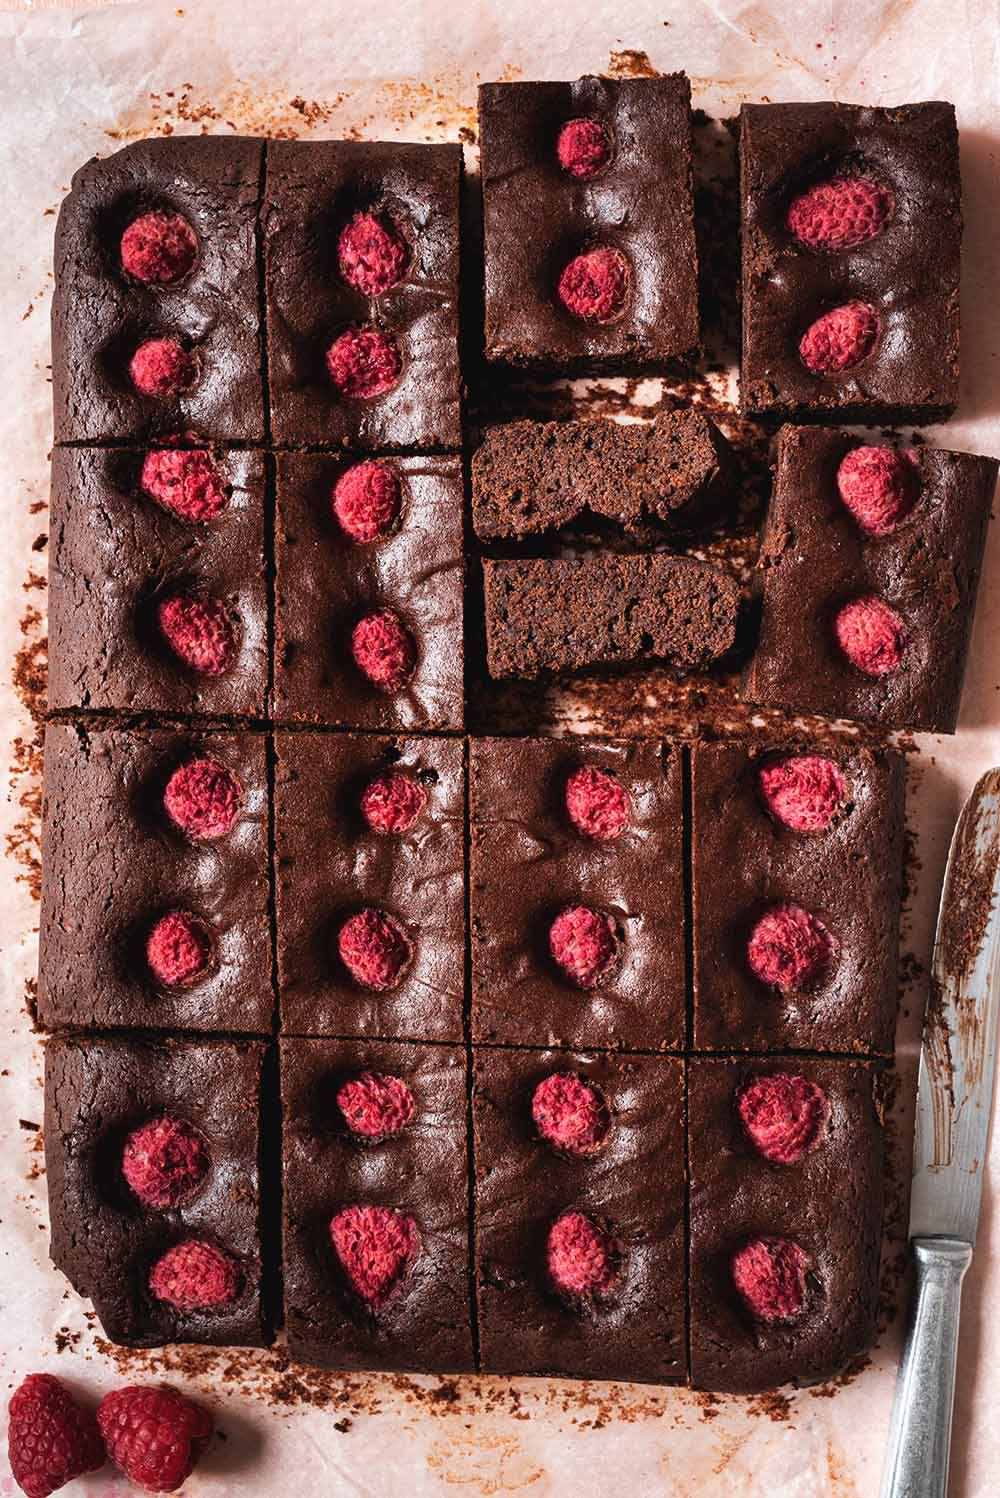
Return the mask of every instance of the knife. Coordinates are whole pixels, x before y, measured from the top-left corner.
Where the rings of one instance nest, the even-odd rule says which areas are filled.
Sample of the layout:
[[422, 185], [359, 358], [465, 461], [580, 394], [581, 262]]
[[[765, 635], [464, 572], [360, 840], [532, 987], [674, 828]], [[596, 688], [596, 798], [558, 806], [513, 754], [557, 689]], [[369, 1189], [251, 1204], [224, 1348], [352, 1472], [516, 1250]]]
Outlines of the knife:
[[915, 1259], [915, 1298], [896, 1389], [881, 1498], [945, 1498], [948, 1476], [962, 1283], [973, 1254], [989, 1140], [1000, 995], [1000, 767], [983, 774], [961, 812], [950, 846], [938, 919], [919, 1070], [909, 1238]]

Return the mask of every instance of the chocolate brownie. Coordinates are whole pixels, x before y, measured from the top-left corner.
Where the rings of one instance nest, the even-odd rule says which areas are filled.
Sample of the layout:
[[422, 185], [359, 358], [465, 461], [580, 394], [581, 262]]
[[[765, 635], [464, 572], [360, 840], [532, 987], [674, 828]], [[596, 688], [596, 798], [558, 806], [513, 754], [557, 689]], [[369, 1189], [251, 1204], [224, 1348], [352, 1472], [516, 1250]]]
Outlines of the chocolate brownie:
[[[471, 858], [470, 886], [473, 976], [472, 1024], [475, 1041], [652, 1049], [681, 1047], [685, 1035], [684, 910], [681, 859], [682, 827], [680, 755], [653, 741], [607, 743], [590, 739], [492, 739], [470, 742]], [[567, 949], [592, 960], [590, 968], [575, 965]]]
[[262, 441], [265, 433], [261, 319], [257, 271], [257, 225], [264, 142], [232, 137], [175, 138], [136, 141], [105, 160], [92, 160], [77, 172], [56, 224], [52, 367], [56, 442], [125, 441], [193, 432], [208, 440]]
[[[276, 615], [275, 709], [277, 717], [380, 730], [443, 728], [458, 729], [463, 726], [463, 496], [461, 462], [457, 457], [402, 457], [373, 460], [285, 453], [277, 458]], [[394, 636], [380, 655], [365, 638], [387, 611]]]
[[461, 741], [342, 735], [282, 734], [277, 739], [276, 800], [276, 867], [280, 998], [283, 1029], [297, 1034], [399, 1037], [456, 1041], [462, 1039], [465, 956], [464, 862], [464, 747]]
[[548, 672], [571, 671], [594, 665], [616, 665], [661, 659], [685, 668], [704, 667], [725, 654], [734, 645], [739, 595], [735, 579], [712, 565], [662, 554], [615, 555], [598, 553], [575, 559], [484, 560], [487, 666], [492, 677], [532, 677]]
[[278, 444], [380, 449], [455, 449], [461, 445], [461, 381], [459, 363], [459, 198], [462, 167], [462, 146], [354, 141], [278, 142], [269, 142], [263, 224], [268, 327], [268, 363], [272, 435]]
[[891, 751], [815, 748], [773, 750], [732, 745], [698, 746], [692, 756], [692, 857], [694, 993], [694, 1045], [697, 1050], [800, 1050], [892, 1054], [896, 1013], [898, 938], [902, 879], [903, 775], [901, 759]]
[[68, 1037], [50, 1039], [45, 1046], [45, 1152], [51, 1219], [51, 1258], [81, 1295], [91, 1299], [106, 1335], [117, 1344], [151, 1347], [173, 1342], [261, 1346], [270, 1340], [270, 1314], [262, 1296], [261, 1200], [258, 1167], [261, 1074], [266, 1052], [263, 1044]]
[[[475, 1054], [474, 1095], [478, 1323], [483, 1368], [498, 1374], [522, 1373], [668, 1383], [685, 1378], [683, 1063], [671, 1058], [482, 1048]], [[567, 1149], [558, 1111], [577, 1103], [580, 1094], [596, 1106], [596, 1126], [580, 1147]], [[586, 1234], [602, 1272], [593, 1288], [572, 1277], [580, 1268], [573, 1251]]]
[[268, 796], [265, 740], [261, 734], [154, 730], [101, 731], [50, 723], [46, 728], [42, 852], [43, 870], [37, 1016], [46, 1026], [165, 1029], [270, 1033], [274, 1008], [268, 906]]
[[697, 261], [694, 228], [689, 81], [683, 73], [656, 78], [614, 80], [589, 76], [574, 82], [490, 83], [479, 88], [479, 107], [485, 247], [485, 350], [488, 359], [560, 370], [658, 368], [666, 360], [691, 356], [699, 342]]
[[290, 1355], [299, 1361], [340, 1370], [468, 1371], [473, 1367], [469, 1271], [466, 1060], [462, 1047], [390, 1044], [368, 1041], [285, 1039], [281, 1043], [283, 1135], [285, 1321]]
[[959, 389], [959, 277], [962, 224], [958, 137], [953, 105], [933, 102], [887, 108], [850, 106], [837, 103], [744, 104], [740, 116], [743, 284], [742, 407], [749, 413], [801, 417], [834, 415], [850, 421], [934, 421], [954, 412]]
[[691, 1381], [696, 1388], [754, 1393], [791, 1381], [806, 1385], [832, 1376], [869, 1349], [875, 1337], [882, 1213], [883, 1128], [880, 1073], [869, 1064], [784, 1057], [767, 1061], [691, 1060], [688, 1073], [688, 1127], [690, 1170], [690, 1307]]
[[761, 620], [759, 642], [746, 674], [743, 693], [751, 702], [878, 723], [884, 727], [950, 732], [955, 730], [985, 542], [998, 471], [997, 460], [919, 446], [904, 450], [865, 446], [859, 437], [842, 431], [785, 426], [779, 440], [774, 493], [763, 535], [758, 567]]
[[268, 675], [267, 604], [264, 563], [264, 459], [259, 452], [202, 453], [223, 505], [212, 517], [196, 523], [182, 518], [144, 488], [144, 479], [169, 501], [174, 490], [150, 475], [146, 453], [122, 449], [56, 449], [52, 459], [48, 707], [155, 711], [167, 714], [262, 716], [266, 710]]

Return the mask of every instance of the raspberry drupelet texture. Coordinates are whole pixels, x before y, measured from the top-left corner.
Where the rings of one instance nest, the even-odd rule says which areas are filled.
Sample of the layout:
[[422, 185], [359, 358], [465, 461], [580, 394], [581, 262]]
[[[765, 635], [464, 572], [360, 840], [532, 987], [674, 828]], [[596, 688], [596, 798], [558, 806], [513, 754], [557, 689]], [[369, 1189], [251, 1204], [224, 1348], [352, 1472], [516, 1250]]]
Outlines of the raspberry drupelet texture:
[[738, 1113], [746, 1135], [759, 1154], [772, 1163], [795, 1164], [819, 1144], [829, 1116], [829, 1107], [825, 1093], [819, 1086], [800, 1074], [774, 1073], [755, 1078], [741, 1092], [738, 1101]]
[[412, 826], [424, 809], [428, 800], [426, 790], [409, 775], [399, 770], [390, 770], [374, 778], [363, 791], [360, 800], [360, 809], [367, 825], [374, 831], [390, 835], [405, 832]]
[[388, 609], [381, 609], [365, 616], [356, 625], [352, 634], [352, 652], [356, 665], [378, 690], [388, 693], [398, 692], [412, 676], [416, 663], [416, 651], [412, 638], [395, 613]]
[[862, 301], [853, 301], [828, 311], [813, 322], [803, 335], [799, 344], [800, 357], [811, 372], [818, 375], [839, 374], [857, 367], [869, 357], [879, 334], [881, 323], [876, 308]]
[[773, 1322], [794, 1319], [804, 1307], [806, 1295], [806, 1275], [812, 1260], [802, 1247], [792, 1240], [776, 1237], [762, 1236], [751, 1239], [734, 1255], [731, 1268], [734, 1285], [753, 1316], [760, 1321]]
[[342, 1083], [336, 1098], [338, 1107], [350, 1131], [359, 1136], [373, 1140], [383, 1139], [397, 1133], [411, 1123], [417, 1111], [410, 1087], [399, 1077], [377, 1073], [364, 1072]]
[[631, 815], [631, 802], [627, 791], [609, 772], [592, 766], [581, 766], [570, 775], [566, 783], [565, 798], [567, 813], [572, 823], [582, 835], [597, 841], [611, 841], [617, 838], [629, 823]]
[[191, 1238], [175, 1244], [154, 1264], [149, 1277], [149, 1289], [155, 1298], [181, 1311], [208, 1310], [231, 1305], [239, 1295], [242, 1279], [238, 1264], [231, 1256], [207, 1241]]
[[208, 595], [175, 594], [163, 600], [158, 607], [158, 620], [162, 634], [177, 657], [192, 670], [207, 676], [222, 675], [231, 665], [237, 651], [237, 638], [230, 612], [221, 600]]
[[335, 517], [345, 534], [357, 543], [369, 543], [384, 536], [395, 526], [401, 507], [401, 491], [398, 477], [385, 463], [368, 460], [354, 465], [345, 471], [338, 480], [333, 490], [333, 509]]
[[414, 1217], [401, 1211], [371, 1205], [351, 1205], [335, 1215], [329, 1225], [330, 1238], [336, 1255], [353, 1290], [372, 1309], [381, 1309], [391, 1298], [420, 1252], [421, 1238]]
[[146, 284], [169, 285], [178, 282], [191, 271], [197, 255], [197, 241], [191, 226], [181, 214], [162, 211], [153, 211], [136, 218], [125, 230], [122, 236], [120, 250], [122, 267], [126, 274]]
[[327, 369], [333, 385], [343, 397], [351, 399], [370, 399], [384, 395], [397, 383], [402, 367], [399, 349], [390, 335], [370, 326], [346, 329], [331, 345], [326, 354]]
[[213, 519], [226, 507], [228, 495], [211, 454], [205, 449], [165, 449], [150, 451], [144, 461], [141, 478], [141, 488], [166, 509], [184, 522], [197, 523]]
[[163, 798], [165, 810], [173, 823], [194, 840], [213, 840], [221, 837], [230, 831], [239, 813], [242, 800], [242, 787], [237, 777], [229, 768], [210, 758], [200, 757], [187, 761], [174, 771], [166, 785]]
[[813, 249], [832, 253], [854, 248], [878, 235], [884, 228], [892, 214], [895, 199], [889, 189], [870, 179], [857, 177], [835, 177], [811, 187], [793, 200], [788, 209], [787, 224], [789, 231], [802, 243]]
[[828, 972], [834, 957], [834, 942], [826, 927], [815, 917], [798, 905], [788, 902], [774, 905], [762, 915], [754, 927], [748, 943], [748, 958], [751, 969], [760, 981], [783, 992], [801, 991], [816, 985]]
[[558, 282], [558, 294], [561, 302], [572, 314], [584, 320], [600, 323], [610, 322], [621, 313], [630, 290], [631, 274], [629, 263], [621, 251], [608, 247], [598, 247], [575, 257], [564, 269]]
[[611, 154], [611, 144], [607, 130], [601, 122], [589, 117], [582, 117], [568, 120], [560, 131], [557, 143], [557, 156], [562, 169], [579, 180], [588, 180], [599, 174], [609, 162]]
[[338, 932], [338, 950], [341, 961], [356, 983], [362, 988], [377, 992], [390, 990], [399, 982], [412, 957], [412, 945], [404, 929], [392, 916], [381, 910], [366, 908], [347, 919]]
[[899, 615], [878, 596], [868, 596], [853, 600], [842, 607], [834, 619], [834, 633], [839, 647], [854, 666], [869, 676], [886, 676], [900, 665], [906, 641], [905, 629]]
[[611, 1122], [606, 1102], [597, 1089], [575, 1074], [557, 1073], [546, 1078], [536, 1086], [532, 1101], [532, 1118], [540, 1136], [556, 1149], [574, 1156], [587, 1156], [598, 1150], [606, 1137]]
[[45, 1498], [83, 1474], [101, 1469], [106, 1460], [105, 1449], [95, 1419], [77, 1406], [61, 1382], [50, 1374], [31, 1374], [26, 1377], [12, 1395], [9, 1405], [8, 1454], [12, 1476], [27, 1498]]
[[613, 922], [607, 914], [585, 907], [571, 907], [562, 911], [553, 921], [549, 934], [549, 944], [552, 957], [568, 978], [580, 988], [590, 988], [596, 985], [615, 963], [619, 955], [620, 946]]
[[341, 275], [347, 283], [367, 297], [383, 293], [399, 282], [405, 271], [409, 257], [406, 243], [396, 227], [386, 215], [359, 210], [341, 232], [338, 241], [338, 262]]
[[178, 394], [192, 385], [197, 375], [197, 362], [194, 355], [173, 338], [165, 337], [147, 340], [136, 349], [129, 364], [129, 372], [134, 386], [142, 394], [152, 398], [165, 399]]
[[920, 486], [917, 466], [910, 456], [890, 447], [865, 446], [854, 449], [845, 456], [838, 470], [837, 485], [840, 499], [861, 528], [873, 536], [888, 536], [913, 507], [918, 497]]
[[148, 1121], [130, 1133], [125, 1142], [122, 1159], [122, 1173], [131, 1190], [145, 1205], [158, 1208], [176, 1207], [189, 1198], [201, 1184], [210, 1163], [200, 1134], [186, 1122], [170, 1115], [163, 1115]]
[[182, 988], [194, 983], [208, 968], [212, 950], [211, 938], [203, 924], [187, 912], [177, 910], [168, 912], [159, 918], [150, 931], [146, 946], [146, 958], [149, 967], [156, 980], [167, 987]]
[[213, 1418], [203, 1407], [166, 1387], [130, 1386], [108, 1394], [97, 1409], [97, 1421], [111, 1460], [135, 1483], [149, 1492], [173, 1492], [182, 1485], [205, 1450], [213, 1433]]
[[565, 1295], [581, 1298], [600, 1297], [612, 1289], [618, 1278], [620, 1265], [620, 1249], [610, 1233], [582, 1211], [571, 1210], [562, 1214], [550, 1228], [547, 1244], [547, 1265], [550, 1278], [556, 1289]]
[[759, 770], [758, 781], [761, 798], [773, 817], [795, 832], [822, 832], [828, 827], [847, 798], [847, 785], [841, 770], [829, 759], [816, 755], [795, 755], [764, 766]]

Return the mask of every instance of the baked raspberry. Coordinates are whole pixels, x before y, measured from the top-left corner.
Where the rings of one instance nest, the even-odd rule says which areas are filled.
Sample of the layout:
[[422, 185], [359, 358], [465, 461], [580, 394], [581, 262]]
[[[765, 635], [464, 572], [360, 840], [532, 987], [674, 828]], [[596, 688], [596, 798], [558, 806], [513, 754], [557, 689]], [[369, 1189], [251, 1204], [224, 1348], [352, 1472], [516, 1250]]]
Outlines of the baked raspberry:
[[215, 760], [206, 757], [189, 760], [174, 771], [167, 783], [164, 793], [164, 808], [175, 825], [195, 840], [215, 840], [229, 832], [239, 813], [242, 800], [242, 786], [233, 772]]
[[175, 1244], [154, 1264], [149, 1277], [149, 1288], [155, 1298], [182, 1311], [209, 1310], [232, 1304], [237, 1299], [241, 1286], [241, 1273], [238, 1265], [232, 1257], [207, 1241], [191, 1238]]
[[629, 262], [620, 251], [607, 247], [598, 247], [575, 257], [564, 269], [558, 282], [558, 294], [561, 302], [572, 314], [584, 320], [600, 323], [610, 322], [622, 312], [630, 289], [631, 273]]
[[889, 189], [870, 179], [858, 177], [835, 177], [811, 187], [792, 201], [787, 214], [787, 228], [800, 242], [812, 249], [832, 253], [854, 248], [876, 236], [883, 230], [893, 211], [894, 197]]
[[346, 920], [338, 932], [338, 948], [340, 959], [359, 987], [378, 992], [390, 990], [399, 982], [412, 957], [412, 946], [408, 936], [400, 924], [386, 912], [372, 908], [366, 908]]
[[759, 791], [764, 804], [774, 818], [793, 830], [801, 832], [821, 832], [828, 827], [847, 797], [847, 786], [841, 770], [829, 759], [816, 755], [794, 755], [763, 766], [758, 773]]
[[610, 1291], [618, 1279], [621, 1257], [620, 1248], [610, 1233], [587, 1215], [573, 1209], [562, 1214], [550, 1228], [547, 1245], [547, 1268], [555, 1289], [566, 1295], [585, 1298], [600, 1297]]
[[549, 934], [549, 944], [552, 957], [570, 980], [581, 988], [593, 988], [616, 962], [621, 948], [613, 923], [607, 914], [584, 907], [571, 907], [562, 911], [553, 921]]
[[387, 534], [395, 526], [401, 507], [401, 492], [398, 477], [385, 463], [368, 460], [354, 465], [345, 471], [338, 480], [333, 490], [333, 512], [343, 531], [356, 543], [369, 543]]
[[382, 609], [365, 616], [356, 625], [352, 634], [352, 651], [355, 663], [376, 688], [387, 693], [394, 693], [400, 690], [412, 676], [416, 662], [416, 651], [412, 638], [395, 613], [388, 609]]
[[135, 1483], [150, 1492], [171, 1492], [180, 1487], [201, 1457], [213, 1433], [213, 1418], [203, 1407], [166, 1387], [130, 1386], [108, 1394], [97, 1409], [97, 1421], [111, 1460]]
[[158, 399], [165, 399], [178, 394], [192, 385], [197, 374], [197, 362], [194, 354], [187, 350], [174, 338], [164, 337], [147, 340], [136, 349], [129, 364], [129, 373], [135, 387], [141, 394]]
[[799, 1314], [804, 1307], [806, 1292], [806, 1275], [812, 1262], [808, 1254], [795, 1241], [777, 1237], [760, 1236], [750, 1240], [733, 1257], [731, 1269], [734, 1284], [753, 1316], [759, 1320], [767, 1322], [790, 1320]]
[[165, 986], [181, 988], [189, 986], [205, 972], [209, 964], [212, 950], [211, 938], [203, 924], [187, 912], [177, 910], [168, 912], [157, 920], [147, 937], [146, 958], [150, 969], [156, 979]]
[[354, 1292], [373, 1309], [380, 1309], [393, 1297], [407, 1271], [418, 1256], [421, 1246], [419, 1230], [413, 1217], [401, 1211], [371, 1205], [351, 1205], [336, 1214], [330, 1222], [329, 1231], [335, 1253]]
[[888, 536], [910, 511], [918, 498], [920, 485], [917, 466], [910, 456], [891, 447], [858, 447], [847, 454], [840, 465], [837, 476], [837, 485], [840, 498], [861, 528], [873, 536]]
[[161, 1208], [176, 1207], [191, 1197], [203, 1180], [209, 1165], [207, 1153], [200, 1135], [189, 1124], [171, 1115], [163, 1115], [148, 1121], [130, 1133], [125, 1142], [122, 1159], [122, 1172], [131, 1190], [147, 1206]]
[[555, 1148], [575, 1156], [586, 1156], [594, 1153], [603, 1143], [611, 1123], [606, 1102], [597, 1089], [573, 1073], [556, 1073], [546, 1078], [536, 1087], [532, 1102], [532, 1116], [539, 1135]]
[[815, 917], [796, 904], [787, 902], [772, 906], [755, 924], [748, 943], [748, 958], [751, 969], [761, 982], [785, 992], [803, 991], [816, 985], [828, 972], [834, 957], [834, 942], [826, 927]]
[[189, 223], [181, 214], [154, 211], [136, 218], [123, 232], [120, 248], [122, 268], [129, 275], [146, 284], [168, 285], [180, 281], [193, 267], [197, 253], [197, 240]]
[[141, 489], [182, 521], [193, 523], [204, 522], [215, 518], [226, 506], [228, 496], [210, 452], [203, 449], [165, 449], [150, 451], [144, 461], [141, 478]]
[[823, 1089], [800, 1074], [788, 1073], [774, 1073], [755, 1078], [740, 1093], [737, 1106], [743, 1128], [757, 1152], [769, 1161], [784, 1164], [794, 1164], [818, 1145], [829, 1115], [829, 1106]]
[[372, 830], [387, 834], [398, 834], [408, 830], [422, 812], [427, 802], [427, 791], [410, 776], [399, 770], [390, 770], [373, 779], [364, 790], [360, 799], [360, 808], [365, 821]]
[[853, 600], [842, 607], [834, 620], [834, 632], [838, 645], [850, 662], [864, 673], [875, 676], [887, 675], [899, 666], [906, 642], [905, 630], [901, 619], [892, 608], [877, 596], [868, 596]]
[[77, 1406], [61, 1382], [49, 1374], [31, 1374], [26, 1377], [12, 1395], [9, 1405], [8, 1452], [12, 1476], [28, 1498], [45, 1498], [81, 1475], [100, 1469], [107, 1459], [96, 1421]]
[[814, 374], [838, 374], [857, 367], [871, 354], [880, 330], [881, 320], [875, 308], [863, 301], [853, 301], [828, 311], [812, 323], [800, 340], [799, 353], [806, 367]]
[[348, 328], [333, 342], [326, 354], [327, 369], [333, 385], [342, 396], [353, 399], [369, 399], [384, 395], [397, 383], [402, 367], [399, 349], [390, 335], [371, 327]]
[[386, 215], [359, 210], [341, 232], [338, 241], [338, 262], [341, 275], [347, 283], [367, 297], [386, 292], [402, 278], [408, 261], [407, 245], [396, 227]]
[[236, 632], [228, 609], [220, 599], [206, 595], [175, 594], [161, 601], [158, 610], [159, 628], [170, 647], [183, 663], [200, 674], [215, 676], [223, 674], [231, 664], [237, 649]]
[[568, 777], [565, 790], [566, 809], [572, 823], [582, 835], [597, 841], [611, 841], [617, 838], [628, 824], [631, 816], [631, 802], [627, 791], [609, 772], [590, 766], [581, 766]]
[[597, 120], [587, 117], [579, 117], [566, 122], [561, 129], [557, 143], [557, 154], [560, 165], [569, 175], [581, 180], [588, 180], [599, 174], [607, 164], [611, 155], [611, 142], [605, 126]]
[[337, 1104], [351, 1132], [369, 1139], [382, 1139], [399, 1132], [413, 1120], [416, 1110], [412, 1093], [405, 1081], [398, 1077], [378, 1073], [364, 1072], [346, 1081], [340, 1088], [336, 1098]]

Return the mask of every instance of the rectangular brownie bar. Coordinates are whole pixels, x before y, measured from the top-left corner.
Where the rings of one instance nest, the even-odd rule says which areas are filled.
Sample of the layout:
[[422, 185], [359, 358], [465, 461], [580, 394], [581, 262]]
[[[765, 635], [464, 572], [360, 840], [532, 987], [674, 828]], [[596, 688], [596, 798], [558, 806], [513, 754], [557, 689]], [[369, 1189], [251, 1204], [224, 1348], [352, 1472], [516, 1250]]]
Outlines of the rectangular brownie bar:
[[370, 1041], [281, 1040], [283, 1123], [284, 1277], [285, 1318], [290, 1356], [300, 1361], [339, 1370], [467, 1371], [473, 1367], [469, 1271], [466, 1060], [462, 1047], [389, 1044]]
[[485, 245], [485, 348], [487, 359], [560, 370], [650, 368], [693, 353], [699, 340], [697, 261], [694, 228], [689, 81], [682, 72], [665, 77], [617, 80], [588, 76], [573, 82], [490, 83], [478, 90]]
[[[559, 1051], [479, 1049], [474, 1059], [474, 1109], [478, 1323], [483, 1366], [492, 1373], [549, 1375], [671, 1383], [685, 1378], [683, 1062], [663, 1057], [568, 1053]], [[592, 1270], [596, 1283], [584, 1284], [581, 1270]]]
[[744, 104], [740, 114], [743, 316], [741, 403], [747, 413], [801, 418], [838, 416], [847, 421], [935, 421], [954, 412], [959, 390], [959, 282], [962, 223], [958, 137], [954, 106], [942, 101], [885, 108], [826, 103]]
[[988, 525], [999, 465], [995, 459], [916, 446], [906, 450], [864, 446], [860, 438], [843, 431], [785, 426], [779, 439], [774, 492], [763, 533], [758, 568], [761, 620], [758, 646], [745, 674], [744, 695], [752, 702], [903, 728], [950, 733], [956, 726]]
[[882, 1218], [883, 1128], [880, 1072], [867, 1063], [781, 1057], [766, 1061], [693, 1059], [688, 1066], [688, 1128], [690, 1171], [690, 1332], [692, 1385], [714, 1391], [757, 1392], [789, 1382], [814, 1383], [837, 1374], [871, 1347], [875, 1336]]
[[38, 1018], [46, 1026], [270, 1033], [274, 1009], [269, 916], [267, 765], [263, 734], [154, 730], [98, 731], [50, 722], [45, 737]]

